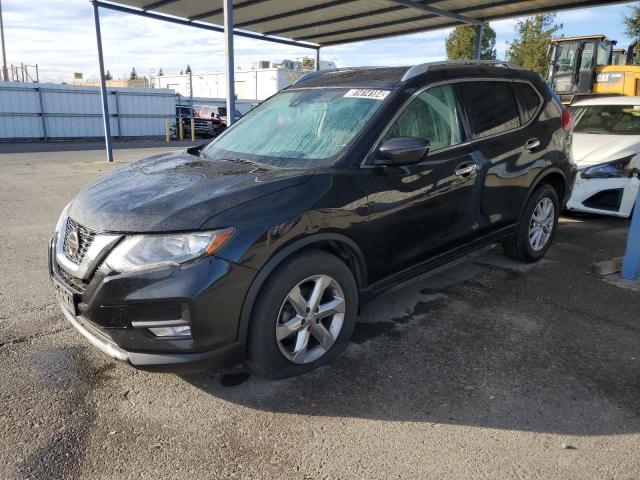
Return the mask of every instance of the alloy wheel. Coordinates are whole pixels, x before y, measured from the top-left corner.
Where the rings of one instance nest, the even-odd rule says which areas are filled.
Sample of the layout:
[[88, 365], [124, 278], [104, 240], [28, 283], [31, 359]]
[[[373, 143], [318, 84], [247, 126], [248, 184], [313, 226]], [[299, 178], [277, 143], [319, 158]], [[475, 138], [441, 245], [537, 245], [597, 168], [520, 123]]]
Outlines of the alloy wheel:
[[555, 217], [555, 208], [552, 200], [545, 197], [539, 202], [534, 210], [530, 221], [529, 236], [530, 245], [534, 251], [540, 251], [546, 246], [553, 232]]
[[315, 361], [327, 353], [338, 337], [343, 326], [346, 307], [345, 298], [341, 287], [333, 278], [327, 275], [317, 275], [308, 278], [299, 283], [289, 292], [280, 309], [276, 324], [276, 337], [279, 349], [284, 356], [293, 363], [304, 364]]

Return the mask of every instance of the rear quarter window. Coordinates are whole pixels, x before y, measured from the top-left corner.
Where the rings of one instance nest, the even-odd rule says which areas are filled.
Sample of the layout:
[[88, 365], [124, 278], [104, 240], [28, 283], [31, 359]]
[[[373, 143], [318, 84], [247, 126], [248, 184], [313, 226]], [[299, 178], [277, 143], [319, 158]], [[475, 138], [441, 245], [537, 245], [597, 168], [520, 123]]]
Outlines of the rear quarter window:
[[541, 99], [539, 95], [532, 86], [526, 83], [514, 82], [512, 86], [521, 107], [522, 117], [523, 124], [529, 122], [536, 113], [541, 104]]
[[477, 82], [465, 82], [460, 84], [460, 100], [466, 111], [471, 125], [473, 138], [481, 138], [505, 132], [520, 127], [520, 117], [516, 102], [509, 82], [493, 81], [479, 81]]

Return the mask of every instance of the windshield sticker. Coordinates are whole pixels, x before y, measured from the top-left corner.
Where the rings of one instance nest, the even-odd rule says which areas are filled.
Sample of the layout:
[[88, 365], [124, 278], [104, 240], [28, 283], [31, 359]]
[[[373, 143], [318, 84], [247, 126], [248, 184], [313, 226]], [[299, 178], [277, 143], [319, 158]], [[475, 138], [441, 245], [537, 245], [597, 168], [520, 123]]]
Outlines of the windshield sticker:
[[368, 89], [351, 89], [343, 96], [346, 98], [366, 98], [373, 99], [382, 100], [386, 98], [390, 92], [388, 90]]

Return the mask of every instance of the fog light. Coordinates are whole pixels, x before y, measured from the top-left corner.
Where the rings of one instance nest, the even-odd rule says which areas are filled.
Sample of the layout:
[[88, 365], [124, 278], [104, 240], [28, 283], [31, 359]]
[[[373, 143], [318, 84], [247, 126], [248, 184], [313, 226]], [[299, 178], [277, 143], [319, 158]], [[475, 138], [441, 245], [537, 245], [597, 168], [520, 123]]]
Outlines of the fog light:
[[174, 337], [191, 336], [191, 330], [189, 325], [185, 325], [183, 326], [170, 326], [162, 327], [148, 328], [148, 330], [156, 336], [161, 337]]

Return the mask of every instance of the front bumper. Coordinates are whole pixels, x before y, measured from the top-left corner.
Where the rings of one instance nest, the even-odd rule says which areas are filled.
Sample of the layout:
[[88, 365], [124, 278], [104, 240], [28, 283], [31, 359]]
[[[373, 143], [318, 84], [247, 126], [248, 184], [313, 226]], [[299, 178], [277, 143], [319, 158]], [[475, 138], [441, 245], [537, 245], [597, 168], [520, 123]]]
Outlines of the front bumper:
[[153, 371], [168, 371], [176, 373], [191, 373], [229, 366], [240, 363], [243, 359], [243, 345], [239, 342], [209, 351], [197, 353], [151, 353], [127, 351], [110, 342], [100, 335], [87, 319], [80, 316], [76, 317], [65, 306], [59, 305], [65, 317], [77, 331], [95, 347], [107, 355], [115, 359], [126, 362], [139, 369]]
[[638, 194], [640, 182], [637, 177], [584, 179], [578, 174], [567, 206], [569, 210], [628, 218], [632, 211]]
[[[86, 284], [77, 282], [57, 264], [55, 252], [55, 242], [52, 238], [49, 251], [49, 270], [52, 281], [69, 293], [73, 303], [61, 303], [62, 312], [70, 323], [94, 346], [111, 357], [128, 363], [139, 369], [178, 372], [193, 372], [236, 365], [244, 360], [244, 346], [238, 340], [238, 325], [242, 304], [255, 272], [251, 269], [239, 266], [215, 257], [209, 257], [182, 266], [151, 270], [134, 274], [122, 274], [110, 271], [104, 264], [98, 267]], [[156, 322], [160, 324], [186, 318], [191, 325], [191, 337], [157, 337], [147, 329]]]

